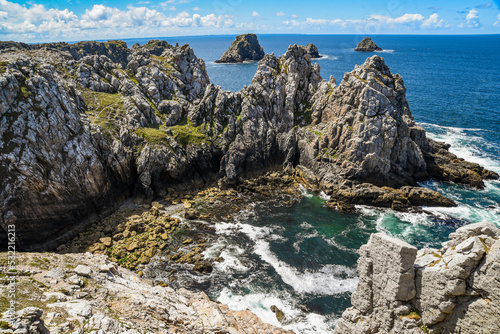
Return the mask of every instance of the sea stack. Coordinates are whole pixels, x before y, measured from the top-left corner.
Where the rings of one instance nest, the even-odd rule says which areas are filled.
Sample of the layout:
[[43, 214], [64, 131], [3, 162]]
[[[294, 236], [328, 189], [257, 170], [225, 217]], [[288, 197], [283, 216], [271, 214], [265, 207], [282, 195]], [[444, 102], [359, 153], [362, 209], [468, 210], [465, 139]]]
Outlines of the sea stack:
[[357, 46], [354, 50], [354, 51], [369, 52], [378, 51], [382, 51], [383, 49], [379, 47], [374, 43], [370, 37], [365, 37]]
[[305, 47], [307, 52], [311, 57], [312, 58], [320, 58], [322, 57], [319, 53], [318, 49], [314, 44], [310, 43]]
[[220, 59], [215, 61], [217, 63], [240, 63], [244, 61], [255, 60], [261, 60], [265, 54], [263, 49], [260, 45], [257, 38], [256, 34], [244, 34], [242, 35], [238, 35], [232, 43], [228, 50], [224, 53]]

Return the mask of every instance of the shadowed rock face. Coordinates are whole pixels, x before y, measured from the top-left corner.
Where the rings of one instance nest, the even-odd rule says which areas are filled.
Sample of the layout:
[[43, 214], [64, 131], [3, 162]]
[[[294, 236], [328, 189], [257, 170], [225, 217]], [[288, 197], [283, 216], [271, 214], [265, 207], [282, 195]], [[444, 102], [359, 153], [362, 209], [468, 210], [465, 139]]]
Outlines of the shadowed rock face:
[[217, 63], [240, 63], [244, 61], [253, 60], [261, 60], [265, 54], [262, 47], [261, 47], [255, 34], [244, 34], [236, 37], [229, 48], [221, 57], [221, 58], [215, 61]]
[[[123, 199], [133, 195], [148, 201], [177, 190], [194, 189], [218, 181], [222, 187], [235, 185], [243, 178], [282, 168], [294, 170], [308, 183], [332, 195], [331, 206], [359, 203], [405, 209], [413, 205], [454, 204], [434, 191], [422, 191], [415, 182], [437, 175], [442, 179], [481, 187], [485, 178], [496, 178], [496, 174], [450, 156], [447, 149], [427, 140], [424, 130], [415, 124], [405, 97], [405, 87], [401, 76], [391, 73], [381, 57], [374, 56], [345, 75], [338, 87], [333, 76], [327, 82], [321, 78], [319, 65], [311, 63], [308, 48], [292, 44], [283, 56], [267, 55], [260, 61], [251, 85], [233, 94], [209, 83], [204, 61], [196, 57], [189, 46], [173, 46], [156, 40], [143, 45], [125, 49], [120, 42], [36, 45], [0, 44], [7, 51], [0, 54], [0, 201], [0, 224], [5, 234], [8, 226], [15, 223], [19, 249], [38, 249], [62, 243], [108, 212]], [[464, 178], [448, 171], [459, 168]], [[372, 188], [363, 187], [361, 183], [370, 183]]]
[[475, 333], [479, 332], [495, 333], [500, 326], [500, 282], [498, 278], [500, 274], [500, 231], [493, 223], [478, 223], [462, 227], [450, 235], [450, 241], [443, 243], [441, 249], [417, 249], [409, 244], [381, 233], [372, 235], [367, 245], [361, 247], [358, 263], [359, 281], [357, 289], [352, 296], [352, 307], [345, 310], [333, 333]]
[[355, 51], [369, 52], [378, 51], [382, 51], [383, 49], [379, 47], [374, 43], [370, 37], [365, 37], [357, 46], [354, 50]]
[[310, 43], [305, 47], [307, 51], [307, 52], [311, 57], [312, 58], [321, 58], [321, 54], [320, 56], [318, 49], [314, 44]]

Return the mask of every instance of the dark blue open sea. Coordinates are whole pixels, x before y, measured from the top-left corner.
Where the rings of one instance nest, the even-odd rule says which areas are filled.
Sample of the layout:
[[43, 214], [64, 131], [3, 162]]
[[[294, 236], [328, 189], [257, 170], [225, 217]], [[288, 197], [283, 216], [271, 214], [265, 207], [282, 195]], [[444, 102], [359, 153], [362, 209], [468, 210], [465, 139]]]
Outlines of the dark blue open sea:
[[[450, 233], [463, 224], [490, 221], [500, 226], [500, 182], [487, 182], [485, 190], [476, 190], [450, 183], [430, 181], [422, 185], [441, 192], [460, 204], [455, 208], [425, 208], [433, 214], [396, 213], [390, 210], [361, 207], [358, 214], [343, 214], [324, 208], [325, 196], [304, 191], [302, 200], [291, 208], [274, 203], [255, 203], [232, 220], [219, 222], [215, 227], [220, 240], [204, 253], [208, 256], [216, 256], [221, 252], [226, 261], [216, 265], [214, 274], [204, 279], [210, 296], [238, 310], [250, 309], [268, 323], [279, 325], [269, 306], [275, 305], [286, 313], [288, 321], [284, 327], [300, 333], [326, 333], [331, 330], [344, 309], [350, 306], [350, 295], [357, 285], [356, 261], [358, 257], [357, 249], [368, 240], [370, 233], [382, 231], [402, 239], [418, 247], [437, 246], [447, 238]], [[379, 52], [393, 72], [402, 74], [407, 90], [407, 98], [416, 121], [427, 130], [428, 136], [451, 144], [451, 152], [500, 173], [500, 35], [458, 36], [399, 36], [382, 35], [370, 37], [386, 51]], [[266, 53], [283, 54], [289, 45], [314, 43], [325, 57], [317, 61], [321, 66], [321, 74], [326, 80], [332, 74], [339, 84], [345, 72], [350, 71], [372, 54], [354, 52], [353, 48], [364, 36], [342, 35], [260, 35], [259, 40]], [[217, 64], [213, 63], [229, 46], [235, 36], [205, 36], [165, 38], [170, 43], [191, 44], [197, 56], [205, 59], [211, 82], [228, 90], [236, 91], [250, 84], [257, 67], [257, 62], [245, 64]], [[133, 39], [126, 42], [144, 44], [148, 39]]]

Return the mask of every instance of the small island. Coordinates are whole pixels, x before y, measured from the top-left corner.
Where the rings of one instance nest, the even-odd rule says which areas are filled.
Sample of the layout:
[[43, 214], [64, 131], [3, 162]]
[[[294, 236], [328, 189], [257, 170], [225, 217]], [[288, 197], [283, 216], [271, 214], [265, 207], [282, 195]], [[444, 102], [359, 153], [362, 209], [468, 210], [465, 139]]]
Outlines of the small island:
[[370, 37], [365, 37], [357, 46], [354, 50], [354, 51], [369, 52], [378, 51], [382, 51], [383, 49], [376, 45]]
[[222, 55], [220, 59], [216, 60], [215, 63], [240, 63], [244, 61], [257, 60], [261, 60], [265, 54], [263, 49], [260, 45], [257, 38], [256, 34], [244, 34], [242, 35], [238, 35], [232, 43], [228, 50]]
[[307, 52], [311, 57], [312, 58], [322, 58], [322, 57], [319, 53], [318, 49], [314, 44], [310, 43], [305, 47], [305, 48]]

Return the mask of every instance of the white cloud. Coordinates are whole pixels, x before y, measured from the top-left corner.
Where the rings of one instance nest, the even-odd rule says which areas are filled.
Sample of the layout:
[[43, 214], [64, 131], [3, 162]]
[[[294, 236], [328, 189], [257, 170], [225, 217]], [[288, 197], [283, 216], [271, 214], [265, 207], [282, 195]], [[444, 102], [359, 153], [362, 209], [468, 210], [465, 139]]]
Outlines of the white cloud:
[[466, 18], [468, 28], [469, 27], [473, 28], [477, 28], [481, 27], [481, 24], [479, 19], [478, 12], [476, 9], [471, 9], [467, 15]]
[[193, 11], [199, 11], [200, 9], [200, 8], [196, 6], [196, 7], [193, 8]]
[[318, 19], [308, 18], [304, 21], [299, 22], [295, 20], [291, 20], [283, 21], [283, 24], [290, 26], [316, 27], [329, 26], [337, 26], [343, 29], [366, 29], [366, 27], [378, 26], [381, 28], [389, 28], [393, 29], [403, 26], [407, 26], [416, 29], [430, 29], [451, 27], [444, 20], [440, 19], [438, 14], [434, 13], [427, 20], [422, 14], [407, 14], [394, 18], [383, 15], [370, 15], [368, 18], [356, 20], [328, 19]]
[[449, 25], [442, 19], [440, 19], [438, 14], [434, 13], [427, 19], [422, 22], [421, 27], [421, 28], [428, 29], [433, 29], [438, 28], [449, 27]]
[[495, 24], [492, 25], [496, 26], [500, 26], [500, 14], [498, 14], [497, 17], [497, 21], [493, 23]]
[[381, 15], [369, 15], [370, 19], [384, 23], [391, 24], [405, 24], [417, 22], [424, 20], [424, 16], [420, 14], [405, 14], [401, 16], [396, 18], [392, 18], [387, 16]]
[[298, 15], [294, 14], [292, 14], [291, 17], [292, 19], [297, 18], [298, 18]]
[[277, 11], [276, 16], [285, 16], [285, 13], [282, 11], [278, 12]]
[[168, 32], [193, 27], [229, 28], [235, 25], [230, 17], [211, 14], [204, 16], [198, 14], [190, 15], [186, 10], [174, 16], [167, 16], [163, 13], [151, 8], [129, 6], [124, 10], [105, 6], [101, 4], [95, 5], [88, 9], [79, 17], [69, 10], [47, 9], [42, 5], [35, 4], [23, 6], [4, 0], [0, 0], [0, 39], [29, 40], [39, 41], [43, 39], [55, 40], [62, 39], [105, 38], [109, 36], [117, 37], [124, 36], [121, 38], [141, 34], [150, 34]]
[[254, 11], [252, 13], [253, 18], [254, 17], [260, 17], [260, 14], [258, 12]]

